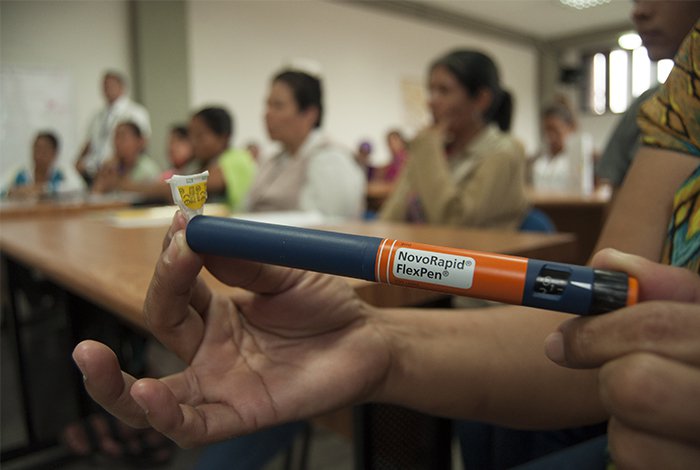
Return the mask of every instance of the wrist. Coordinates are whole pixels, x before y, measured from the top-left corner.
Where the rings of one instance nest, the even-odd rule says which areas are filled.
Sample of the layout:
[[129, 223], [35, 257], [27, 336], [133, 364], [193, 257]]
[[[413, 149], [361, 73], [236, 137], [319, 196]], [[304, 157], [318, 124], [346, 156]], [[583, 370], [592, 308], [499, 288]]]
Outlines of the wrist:
[[386, 356], [385, 367], [380, 375], [380, 379], [367, 398], [371, 402], [398, 403], [403, 402], [403, 393], [406, 389], [408, 370], [405, 364], [411, 362], [411, 347], [414, 341], [410, 323], [404, 321], [400, 318], [411, 314], [409, 310], [385, 309], [370, 307], [372, 311], [368, 322], [383, 342]]

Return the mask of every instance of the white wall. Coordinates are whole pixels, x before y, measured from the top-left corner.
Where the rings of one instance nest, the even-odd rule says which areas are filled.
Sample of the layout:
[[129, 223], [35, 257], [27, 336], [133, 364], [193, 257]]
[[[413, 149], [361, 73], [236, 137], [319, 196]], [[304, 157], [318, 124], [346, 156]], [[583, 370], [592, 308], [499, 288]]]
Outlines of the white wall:
[[[530, 47], [465, 33], [350, 5], [313, 1], [219, 1], [193, 0], [188, 3], [188, 27], [190, 67], [191, 109], [213, 103], [223, 103], [234, 111], [238, 127], [236, 143], [240, 145], [252, 137], [268, 145], [263, 123], [263, 106], [269, 78], [290, 59], [301, 57], [313, 59], [321, 64], [325, 81], [325, 131], [347, 145], [354, 147], [360, 139], [369, 138], [375, 144], [377, 161], [381, 162], [386, 155], [384, 135], [387, 128], [405, 125], [401, 88], [401, 79], [424, 83], [427, 63], [454, 47], [479, 48], [490, 53], [500, 66], [505, 86], [514, 93], [516, 101], [514, 131], [532, 151], [537, 147], [538, 133], [536, 91], [536, 52]], [[103, 104], [100, 88], [100, 79], [105, 68], [117, 68], [132, 77], [130, 50], [128, 7], [126, 0], [94, 1], [48, 0], [4, 1], [0, 2], [0, 58], [3, 70], [16, 69], [45, 76], [54, 73], [68, 81], [71, 122], [62, 127], [62, 161], [72, 163], [84, 139], [88, 118]], [[1, 152], [0, 172], [7, 169], [12, 161], [26, 162], [35, 128], [24, 128], [22, 132], [8, 134], [6, 125], [0, 135], [4, 150], [8, 139], [23, 152]]]
[[[39, 78], [54, 74], [70, 84], [62, 83], [63, 88], [70, 90], [70, 109], [66, 110], [70, 123], [63, 123], [61, 160], [66, 163], [73, 162], [85, 137], [88, 120], [103, 104], [101, 89], [101, 78], [105, 69], [113, 68], [131, 75], [127, 2], [123, 0], [95, 1], [4, 1], [0, 2], [0, 58], [3, 71], [16, 70], [24, 74], [36, 74]], [[31, 140], [37, 129], [30, 126], [44, 127], [52, 123], [36, 122], [17, 133], [9, 134], [4, 121], [0, 138], [3, 152], [0, 156], [0, 172], [6, 171], [15, 162], [27, 162], [31, 155]], [[27, 151], [22, 155], [6, 150], [17, 148]]]
[[369, 138], [377, 151], [376, 162], [386, 158], [384, 135], [389, 128], [404, 125], [400, 80], [409, 79], [424, 83], [427, 66], [432, 60], [453, 48], [477, 48], [489, 53], [500, 67], [504, 85], [513, 92], [516, 102], [514, 133], [523, 140], [530, 152], [537, 148], [538, 132], [536, 90], [537, 71], [536, 52], [532, 47], [501, 41], [343, 4], [313, 1], [223, 1], [189, 0], [189, 47], [192, 104], [195, 108], [210, 104], [224, 104], [234, 112], [237, 126], [235, 144], [242, 145], [249, 139], [259, 140], [271, 151], [263, 123], [264, 102], [270, 77], [292, 58], [311, 59], [321, 64], [325, 90], [324, 130], [336, 139], [354, 148], [360, 139]]

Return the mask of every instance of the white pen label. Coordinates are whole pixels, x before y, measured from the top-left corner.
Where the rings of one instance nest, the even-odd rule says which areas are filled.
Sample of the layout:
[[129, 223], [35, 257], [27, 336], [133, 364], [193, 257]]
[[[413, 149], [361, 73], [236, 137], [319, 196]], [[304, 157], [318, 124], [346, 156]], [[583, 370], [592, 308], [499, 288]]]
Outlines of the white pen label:
[[476, 261], [472, 257], [460, 256], [406, 248], [397, 248], [393, 264], [393, 276], [397, 278], [465, 289], [471, 288]]

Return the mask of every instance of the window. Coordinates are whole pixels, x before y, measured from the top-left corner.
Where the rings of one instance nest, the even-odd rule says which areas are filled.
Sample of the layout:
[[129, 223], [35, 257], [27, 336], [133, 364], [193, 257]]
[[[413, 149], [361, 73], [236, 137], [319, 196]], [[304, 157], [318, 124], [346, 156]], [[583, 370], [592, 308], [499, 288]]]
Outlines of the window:
[[633, 100], [649, 88], [665, 81], [673, 66], [673, 60], [662, 60], [656, 63], [650, 61], [646, 49], [641, 46], [630, 50], [618, 49], [597, 52], [589, 55], [585, 58], [587, 73], [584, 107], [587, 111], [600, 115], [607, 112], [620, 113], [624, 112]]

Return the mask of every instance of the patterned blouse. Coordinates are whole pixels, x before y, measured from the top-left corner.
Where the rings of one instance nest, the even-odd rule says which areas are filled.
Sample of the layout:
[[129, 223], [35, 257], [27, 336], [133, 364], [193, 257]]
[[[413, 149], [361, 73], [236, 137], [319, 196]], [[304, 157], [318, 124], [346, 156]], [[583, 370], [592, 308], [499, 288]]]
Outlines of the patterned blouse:
[[[675, 65], [664, 86], [660, 88], [659, 92], [642, 105], [638, 120], [639, 125], [643, 133], [643, 141], [645, 145], [676, 151], [700, 157], [700, 20], [698, 20], [682, 45], [675, 59]], [[700, 273], [700, 165], [675, 193], [672, 217], [669, 223], [666, 240], [662, 256], [662, 262], [676, 266], [682, 266]]]

